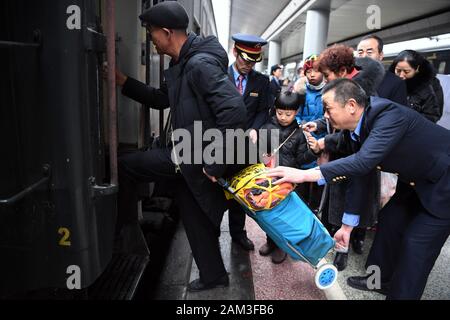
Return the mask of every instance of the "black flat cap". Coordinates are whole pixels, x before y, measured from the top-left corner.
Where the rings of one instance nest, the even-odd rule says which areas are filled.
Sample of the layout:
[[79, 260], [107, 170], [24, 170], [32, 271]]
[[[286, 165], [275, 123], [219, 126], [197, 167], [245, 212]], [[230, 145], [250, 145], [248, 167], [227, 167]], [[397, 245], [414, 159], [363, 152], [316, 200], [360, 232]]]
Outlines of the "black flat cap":
[[162, 28], [173, 29], [187, 29], [189, 22], [189, 18], [187, 13], [183, 6], [176, 1], [165, 1], [154, 6], [147, 10], [141, 15], [139, 17], [143, 23], [149, 26], [153, 26]]
[[283, 69], [283, 66], [279, 64], [275, 64], [277, 65], [273, 65], [271, 68], [271, 76], [276, 70], [280, 69]]

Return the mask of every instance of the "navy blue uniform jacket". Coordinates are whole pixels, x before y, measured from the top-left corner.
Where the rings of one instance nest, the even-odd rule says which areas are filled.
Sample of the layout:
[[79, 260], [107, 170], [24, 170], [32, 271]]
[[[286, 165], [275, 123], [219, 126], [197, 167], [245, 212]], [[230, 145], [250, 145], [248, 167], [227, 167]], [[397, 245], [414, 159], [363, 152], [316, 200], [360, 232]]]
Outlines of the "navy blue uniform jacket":
[[[254, 70], [252, 70], [248, 75], [246, 87], [243, 97], [247, 110], [247, 114], [246, 129], [253, 129], [257, 130], [269, 120], [269, 112], [271, 105], [269, 81], [268, 77]], [[234, 78], [233, 66], [230, 66], [228, 70], [228, 74], [231, 81], [236, 86]]]
[[272, 101], [276, 101], [275, 100], [281, 92], [282, 91], [282, 87], [279, 81], [274, 78], [272, 78], [272, 80], [270, 82], [270, 88], [272, 97]]
[[[431, 122], [415, 111], [385, 99], [371, 96], [369, 105], [365, 110], [360, 149], [355, 153], [347, 157], [333, 161], [320, 167], [322, 174], [328, 183], [337, 183], [348, 178], [364, 176], [372, 170], [376, 169], [397, 174], [400, 181], [407, 183], [416, 191], [417, 195], [425, 209], [434, 216], [441, 218], [450, 219], [450, 131]], [[341, 148], [345, 148], [349, 144], [343, 141], [346, 135], [342, 134], [337, 144], [342, 144]]]

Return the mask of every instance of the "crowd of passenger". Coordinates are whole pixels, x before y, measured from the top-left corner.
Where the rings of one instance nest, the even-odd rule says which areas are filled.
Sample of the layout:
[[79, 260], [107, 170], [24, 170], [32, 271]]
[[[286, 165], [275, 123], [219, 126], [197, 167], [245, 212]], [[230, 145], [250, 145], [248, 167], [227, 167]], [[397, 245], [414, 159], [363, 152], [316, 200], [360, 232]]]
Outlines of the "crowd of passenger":
[[[323, 88], [333, 82], [342, 87], [352, 87], [336, 79], [350, 79], [362, 89], [368, 100], [374, 97], [386, 98], [382, 102], [410, 108], [430, 121], [430, 126], [441, 118], [443, 111], [443, 92], [432, 64], [415, 50], [405, 50], [398, 55], [387, 70], [383, 65], [383, 40], [374, 35], [363, 37], [355, 49], [337, 44], [304, 59], [296, 81], [292, 83], [282, 78], [284, 67], [278, 64], [271, 67], [270, 78], [254, 70], [255, 64], [262, 61], [265, 40], [255, 36], [239, 34], [233, 36], [235, 61], [230, 64], [226, 53], [215, 37], [202, 38], [185, 31], [190, 20], [180, 3], [169, 1], [154, 6], [140, 17], [145, 24], [159, 53], [168, 55], [173, 59], [165, 73], [165, 84], [160, 88], [151, 88], [117, 71], [117, 82], [123, 94], [146, 105], [159, 109], [171, 108], [169, 127], [173, 130], [183, 128], [194, 134], [193, 121], [201, 121], [208, 128], [249, 130], [250, 143], [256, 144], [271, 138], [259, 135], [260, 129], [278, 130], [281, 142], [277, 166], [307, 170], [347, 157], [350, 153], [342, 153], [341, 149], [326, 145], [328, 136], [344, 131], [333, 127], [323, 103]], [[188, 291], [198, 291], [229, 285], [229, 279], [222, 260], [218, 240], [223, 215], [228, 209], [230, 233], [233, 241], [245, 250], [254, 250], [254, 245], [247, 235], [245, 227], [245, 212], [235, 201], [225, 201], [223, 191], [215, 183], [218, 178], [230, 176], [244, 167], [213, 164], [204, 165], [174, 164], [171, 157], [172, 141], [163, 141], [158, 148], [126, 155], [119, 159], [119, 220], [122, 225], [137, 218], [136, 183], [174, 180], [181, 216], [194, 257], [200, 272], [200, 277], [189, 284]], [[364, 189], [355, 187], [358, 177], [338, 184], [327, 184], [312, 182], [299, 184], [296, 192], [321, 220], [332, 236], [344, 225], [352, 227], [350, 247], [357, 254], [364, 253], [366, 230], [376, 228], [380, 210], [396, 192], [397, 175], [383, 172], [381, 167], [364, 176]], [[279, 249], [268, 236], [267, 243], [258, 250], [262, 256], [271, 256], [272, 263], [279, 264], [286, 260], [286, 253]], [[339, 271], [347, 267], [348, 251], [343, 250], [335, 254], [334, 263]], [[349, 277], [348, 284], [358, 289], [369, 290], [366, 285], [367, 277]], [[359, 126], [349, 136], [357, 143], [361, 142], [361, 118]], [[420, 279], [426, 279], [430, 270], [418, 270]], [[422, 288], [420, 283], [414, 297], [420, 296]], [[193, 146], [193, 153], [202, 151]]]

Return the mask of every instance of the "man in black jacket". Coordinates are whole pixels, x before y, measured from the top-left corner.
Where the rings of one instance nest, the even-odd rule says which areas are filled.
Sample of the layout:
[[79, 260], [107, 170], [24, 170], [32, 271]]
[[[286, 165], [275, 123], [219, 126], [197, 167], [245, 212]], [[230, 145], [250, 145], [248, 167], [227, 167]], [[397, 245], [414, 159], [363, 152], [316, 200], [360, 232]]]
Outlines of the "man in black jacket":
[[[122, 93], [130, 98], [157, 109], [162, 110], [170, 107], [171, 115], [171, 125], [173, 130], [181, 129], [191, 134], [190, 150], [183, 150], [183, 156], [201, 154], [206, 146], [204, 143], [197, 144], [194, 140], [202, 139], [194, 129], [194, 122], [201, 122], [203, 130], [214, 128], [219, 129], [225, 137], [225, 129], [243, 129], [246, 112], [242, 98], [228, 79], [227, 73], [228, 63], [227, 55], [215, 37], [201, 38], [186, 32], [189, 21], [188, 15], [182, 6], [174, 1], [167, 1], [154, 6], [140, 16], [150, 33], [158, 53], [168, 55], [172, 58], [169, 69], [165, 71], [165, 84], [158, 90], [117, 72], [117, 83], [123, 87]], [[181, 216], [195, 261], [200, 271], [200, 278], [189, 283], [188, 291], [197, 291], [229, 285], [228, 276], [223, 263], [219, 246], [220, 225], [226, 205], [223, 189], [209, 181], [211, 177], [220, 177], [225, 174], [226, 166], [218, 163], [208, 164], [179, 161], [177, 146], [173, 138], [167, 147], [129, 154], [119, 158], [119, 221], [125, 223], [131, 219], [137, 219], [137, 206], [136, 183], [166, 180], [172, 181], [176, 189]], [[225, 147], [215, 141], [216, 150]]]
[[[236, 42], [233, 51], [236, 61], [229, 67], [228, 72], [229, 78], [243, 97], [247, 109], [246, 126], [245, 130], [249, 130], [250, 142], [255, 144], [257, 141], [257, 132], [268, 120], [269, 111], [271, 103], [269, 88], [269, 78], [266, 76], [254, 70], [255, 64], [261, 62], [263, 54], [262, 47], [268, 43], [265, 40], [257, 36], [242, 34], [236, 34], [231, 38]], [[254, 244], [247, 236], [245, 228], [245, 224], [246, 214], [236, 201], [230, 201], [229, 218], [229, 224], [230, 234], [234, 242], [238, 243], [244, 250], [254, 250]]]
[[270, 88], [272, 96], [273, 102], [277, 97], [281, 92], [282, 88], [282, 86], [281, 79], [283, 70], [283, 66], [279, 64], [278, 64], [271, 66], [270, 76], [271, 74]]
[[[384, 77], [377, 90], [378, 95], [383, 98], [385, 98], [402, 105], [407, 105], [407, 89], [404, 81], [393, 73], [387, 70]], [[375, 35], [367, 35], [361, 39], [357, 47], [358, 57], [367, 57], [382, 62], [384, 57], [383, 49], [384, 45], [383, 40], [379, 37]]]
[[[450, 135], [450, 131], [429, 121], [416, 112], [406, 107], [378, 97], [368, 97], [362, 89], [352, 81], [347, 79], [339, 79], [328, 84], [323, 90], [323, 99], [326, 118], [337, 128], [343, 130], [338, 138], [331, 136], [325, 139], [325, 150], [330, 147], [339, 149], [343, 152], [352, 155], [306, 171], [283, 167], [272, 170], [271, 175], [284, 177], [276, 183], [282, 183], [288, 181], [296, 183], [311, 182], [322, 180], [332, 184], [363, 176], [375, 168], [396, 174], [403, 186], [380, 212], [379, 226], [366, 266], [378, 266], [381, 273], [381, 288], [371, 281], [371, 276], [353, 277], [353, 286], [363, 290], [374, 290], [387, 294], [387, 299], [420, 299], [426, 284], [428, 276], [450, 233]], [[347, 247], [352, 227], [343, 224], [341, 229], [335, 234], [336, 247]], [[352, 154], [352, 145], [357, 145], [357, 152]], [[364, 190], [364, 184], [359, 187]]]

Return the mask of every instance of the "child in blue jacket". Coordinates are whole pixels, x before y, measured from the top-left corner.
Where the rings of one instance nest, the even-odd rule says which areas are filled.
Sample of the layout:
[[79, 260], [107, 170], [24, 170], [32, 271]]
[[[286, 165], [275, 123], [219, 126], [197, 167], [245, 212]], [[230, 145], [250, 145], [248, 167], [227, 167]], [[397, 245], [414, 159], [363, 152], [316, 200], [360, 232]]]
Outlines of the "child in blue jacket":
[[[298, 124], [302, 124], [323, 118], [322, 90], [326, 83], [325, 83], [323, 75], [318, 69], [318, 55], [311, 55], [304, 61], [303, 70], [307, 79], [306, 86], [306, 92], [305, 103], [301, 105], [297, 114], [296, 117]], [[303, 198], [313, 210], [319, 206], [321, 194], [321, 188], [314, 184], [305, 183], [301, 185], [300, 192]], [[317, 166], [317, 162], [301, 165], [301, 169], [309, 169]], [[313, 134], [316, 139], [322, 138], [325, 134], [320, 135]]]

